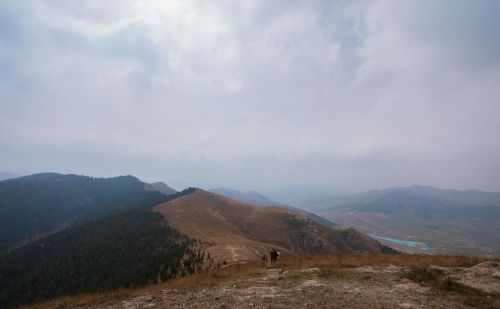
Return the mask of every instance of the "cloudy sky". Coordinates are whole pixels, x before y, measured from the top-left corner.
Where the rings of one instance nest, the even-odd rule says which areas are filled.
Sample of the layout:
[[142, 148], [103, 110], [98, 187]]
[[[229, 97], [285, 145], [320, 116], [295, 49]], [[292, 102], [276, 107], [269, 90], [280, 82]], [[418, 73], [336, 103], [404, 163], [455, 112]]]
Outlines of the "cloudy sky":
[[239, 1], [143, 0], [139, 1], [21, 0], [0, 0], [0, 170], [24, 174], [47, 171], [103, 176], [132, 174], [149, 181], [162, 180], [178, 189], [191, 184], [208, 188], [223, 186], [245, 190], [268, 190], [291, 186], [317, 186], [350, 191], [421, 184], [450, 188], [474, 188], [500, 192], [500, 1], [439, 0], [431, 1]]

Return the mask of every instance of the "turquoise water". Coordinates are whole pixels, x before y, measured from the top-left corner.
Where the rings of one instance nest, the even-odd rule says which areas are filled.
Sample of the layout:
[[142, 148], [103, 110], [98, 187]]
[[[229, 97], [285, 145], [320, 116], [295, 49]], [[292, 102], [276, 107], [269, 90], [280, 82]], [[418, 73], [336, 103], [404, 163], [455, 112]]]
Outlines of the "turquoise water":
[[403, 245], [425, 252], [430, 252], [433, 250], [426, 243], [422, 242], [397, 239], [389, 237], [378, 236], [376, 235], [370, 234], [370, 236], [376, 239], [378, 239], [388, 241], [396, 244]]

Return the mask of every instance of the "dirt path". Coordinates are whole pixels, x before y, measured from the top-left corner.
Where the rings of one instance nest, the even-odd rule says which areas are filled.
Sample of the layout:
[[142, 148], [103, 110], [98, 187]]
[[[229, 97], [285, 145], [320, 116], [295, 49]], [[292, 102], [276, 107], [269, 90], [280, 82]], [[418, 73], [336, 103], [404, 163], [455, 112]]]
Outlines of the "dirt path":
[[[404, 269], [389, 265], [377, 267], [363, 267], [347, 269], [321, 270], [315, 268], [290, 271], [283, 271], [279, 269], [266, 269], [259, 275], [254, 277], [224, 282], [214, 287], [183, 289], [167, 289], [157, 292], [127, 299], [88, 307], [89, 308], [224, 308], [473, 308], [477, 305], [457, 294], [440, 292], [405, 278], [403, 274]], [[500, 302], [494, 300], [489, 306], [499, 306]]]

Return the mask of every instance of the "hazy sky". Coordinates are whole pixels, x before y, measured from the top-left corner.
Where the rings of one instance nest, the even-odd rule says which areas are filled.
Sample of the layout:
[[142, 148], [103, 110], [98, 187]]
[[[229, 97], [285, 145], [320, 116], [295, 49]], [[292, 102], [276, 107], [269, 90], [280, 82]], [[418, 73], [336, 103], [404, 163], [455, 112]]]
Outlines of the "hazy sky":
[[264, 190], [289, 186], [314, 185], [353, 191], [418, 183], [448, 188], [472, 188], [500, 191], [500, 0], [371, 1], [163, 1], [0, 0], [0, 170], [24, 174], [47, 171], [103, 176], [133, 174], [145, 180], [162, 180], [178, 188], [190, 185], [209, 187], [223, 186], [247, 190]]

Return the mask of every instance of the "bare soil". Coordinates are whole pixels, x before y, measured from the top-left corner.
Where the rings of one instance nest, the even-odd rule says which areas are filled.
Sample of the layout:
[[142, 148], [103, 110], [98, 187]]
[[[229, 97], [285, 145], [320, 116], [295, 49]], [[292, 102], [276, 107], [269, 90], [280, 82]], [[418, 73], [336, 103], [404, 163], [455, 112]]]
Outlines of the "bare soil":
[[485, 285], [490, 291], [476, 290], [477, 286], [471, 289], [478, 293], [473, 296], [454, 291], [449, 291], [421, 282], [408, 279], [409, 268], [391, 265], [365, 266], [350, 268], [309, 268], [285, 270], [278, 268], [263, 268], [258, 274], [220, 281], [213, 285], [178, 288], [166, 288], [126, 298], [101, 300], [93, 303], [81, 304], [61, 303], [52, 305], [61, 308], [168, 308], [479, 308], [500, 308], [500, 290], [491, 289], [491, 283], [498, 284], [500, 280], [497, 276], [495, 266], [487, 263], [469, 268], [450, 268], [440, 267], [440, 273], [451, 276], [463, 283], [489, 282]]

